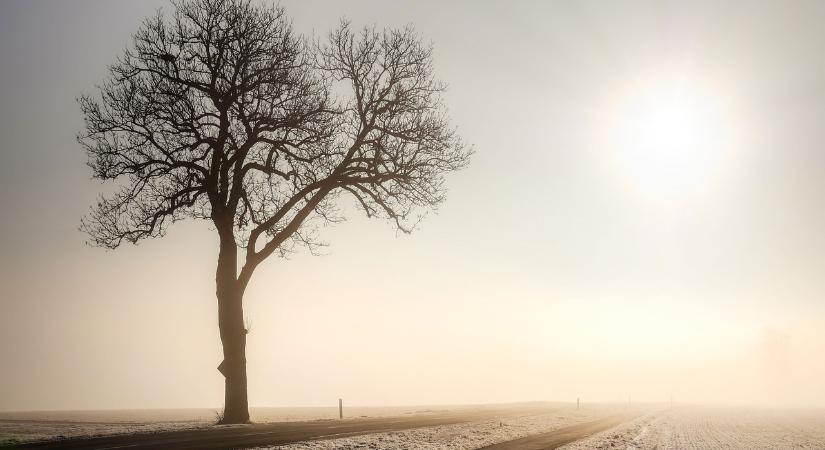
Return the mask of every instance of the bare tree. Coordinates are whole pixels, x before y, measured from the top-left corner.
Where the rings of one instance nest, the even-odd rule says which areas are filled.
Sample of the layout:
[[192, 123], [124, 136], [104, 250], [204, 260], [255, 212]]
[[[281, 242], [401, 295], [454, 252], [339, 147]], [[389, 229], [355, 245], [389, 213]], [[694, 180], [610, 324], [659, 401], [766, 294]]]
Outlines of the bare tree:
[[317, 225], [342, 220], [339, 197], [350, 196], [367, 215], [387, 218], [403, 232], [410, 232], [424, 212], [444, 200], [444, 175], [467, 165], [470, 154], [448, 123], [439, 97], [445, 86], [432, 77], [432, 47], [423, 45], [413, 29], [376, 31], [373, 27], [354, 32], [346, 21], [324, 39], [309, 41], [294, 34], [282, 8], [253, 4], [248, 0], [182, 0], [174, 3], [176, 12], [169, 21], [160, 13], [146, 20], [135, 35], [133, 44], [110, 68], [110, 74], [95, 97], [84, 96], [79, 99], [86, 126], [78, 138], [88, 155], [95, 179], [122, 180], [116, 193], [101, 198], [80, 225], [95, 245], [114, 249], [125, 241], [135, 243], [145, 238], [162, 236], [169, 224], [187, 217], [212, 221], [220, 242], [215, 281], [224, 358], [218, 368], [225, 378], [224, 424], [249, 421], [246, 382], [246, 337], [242, 301], [244, 292], [257, 266], [272, 254], [283, 256], [303, 245], [313, 251], [321, 243], [317, 237]]

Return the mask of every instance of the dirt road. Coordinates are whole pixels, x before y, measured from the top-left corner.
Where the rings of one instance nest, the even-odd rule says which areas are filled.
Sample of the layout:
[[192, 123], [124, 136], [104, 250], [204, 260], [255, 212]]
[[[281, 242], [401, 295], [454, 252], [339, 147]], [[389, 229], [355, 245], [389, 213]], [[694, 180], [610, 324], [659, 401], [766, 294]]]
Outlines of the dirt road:
[[551, 450], [613, 427], [633, 418], [633, 416], [617, 415], [598, 420], [579, 424], [554, 430], [549, 432], [533, 435], [518, 439], [483, 447], [483, 450]]
[[200, 449], [235, 449], [259, 446], [283, 444], [313, 439], [325, 439], [440, 425], [460, 423], [490, 419], [551, 412], [552, 408], [544, 406], [528, 407], [488, 408], [466, 411], [451, 411], [403, 416], [298, 422], [288, 422], [246, 425], [234, 427], [218, 427], [205, 429], [74, 439], [27, 444], [3, 448], [93, 450], [126, 449], [132, 450], [147, 449], [189, 450]]

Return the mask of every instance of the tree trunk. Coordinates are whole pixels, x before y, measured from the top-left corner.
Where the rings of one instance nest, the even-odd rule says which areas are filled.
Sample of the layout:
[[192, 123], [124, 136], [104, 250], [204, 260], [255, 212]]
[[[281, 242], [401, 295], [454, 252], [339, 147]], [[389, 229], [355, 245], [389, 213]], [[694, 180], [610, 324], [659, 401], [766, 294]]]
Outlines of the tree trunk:
[[244, 288], [237, 280], [237, 249], [233, 237], [231, 241], [222, 235], [216, 275], [216, 291], [218, 302], [218, 319], [224, 358], [217, 369], [225, 376], [225, 405], [223, 415], [220, 423], [226, 424], [249, 423], [245, 348], [247, 331], [244, 324], [242, 303]]

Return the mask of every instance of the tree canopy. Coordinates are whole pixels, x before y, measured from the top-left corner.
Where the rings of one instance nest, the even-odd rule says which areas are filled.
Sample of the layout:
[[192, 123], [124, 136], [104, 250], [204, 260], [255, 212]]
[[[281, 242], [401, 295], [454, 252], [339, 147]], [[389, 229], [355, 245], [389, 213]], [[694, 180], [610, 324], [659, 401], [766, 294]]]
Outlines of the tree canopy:
[[94, 245], [116, 249], [120, 244], [163, 235], [169, 224], [187, 217], [213, 220], [222, 240], [231, 240], [246, 251], [246, 261], [239, 278], [247, 280], [258, 264], [273, 253], [284, 255], [298, 246], [318, 246], [317, 224], [342, 220], [336, 198], [349, 194], [367, 215], [388, 218], [402, 231], [411, 232], [422, 213], [444, 200], [444, 175], [467, 165], [471, 153], [451, 127], [440, 99], [446, 85], [433, 78], [432, 47], [424, 45], [412, 27], [380, 31], [373, 27], [355, 30], [345, 21], [323, 38], [305, 39], [294, 32], [281, 7], [254, 4], [244, 0], [195, 0], [178, 3], [171, 21], [160, 13], [146, 20], [134, 37], [134, 43], [110, 68], [110, 77], [99, 87], [100, 95], [79, 98], [86, 126], [78, 138], [88, 155], [95, 179], [121, 181], [119, 191], [101, 198], [81, 223]]

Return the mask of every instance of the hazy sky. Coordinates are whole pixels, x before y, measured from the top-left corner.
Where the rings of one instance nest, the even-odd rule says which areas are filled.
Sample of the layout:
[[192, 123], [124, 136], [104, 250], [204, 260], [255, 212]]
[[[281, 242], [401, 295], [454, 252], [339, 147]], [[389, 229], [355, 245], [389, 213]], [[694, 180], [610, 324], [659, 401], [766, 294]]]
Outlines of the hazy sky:
[[[444, 99], [461, 134], [477, 150], [469, 169], [450, 177], [448, 201], [411, 236], [399, 236], [388, 223], [358, 217], [322, 232], [332, 244], [324, 257], [297, 254], [289, 260], [271, 259], [257, 271], [244, 301], [253, 328], [247, 343], [251, 405], [334, 405], [339, 397], [358, 405], [473, 403], [530, 400], [664, 400], [668, 399], [825, 406], [825, 239], [825, 147], [825, 2], [490, 2], [392, 1], [328, 2], [283, 1], [299, 33], [326, 33], [344, 15], [356, 25], [398, 27], [410, 23], [435, 46], [436, 74], [451, 86]], [[143, 19], [166, 1], [2, 1], [0, 9], [0, 410], [220, 406], [223, 396], [214, 278], [218, 238], [205, 222], [175, 224], [166, 238], [110, 251], [87, 247], [77, 226], [102, 186], [91, 180], [83, 152], [73, 137], [83, 124], [75, 98], [94, 89]], [[682, 135], [653, 119], [639, 124], [628, 122], [642, 98], [662, 99], [666, 112], [672, 85], [689, 86], [693, 121], [714, 132]], [[665, 156], [638, 149], [624, 132], [638, 126], [681, 138]]]

